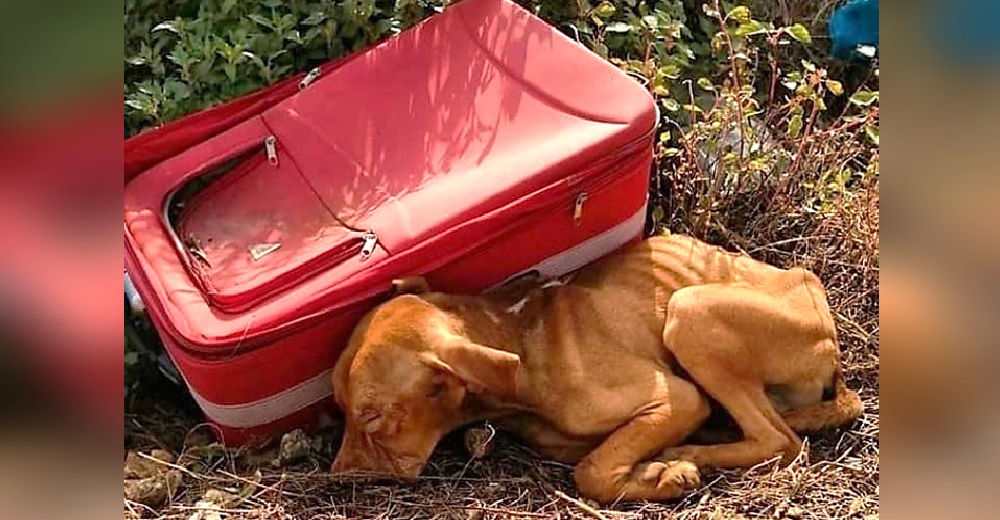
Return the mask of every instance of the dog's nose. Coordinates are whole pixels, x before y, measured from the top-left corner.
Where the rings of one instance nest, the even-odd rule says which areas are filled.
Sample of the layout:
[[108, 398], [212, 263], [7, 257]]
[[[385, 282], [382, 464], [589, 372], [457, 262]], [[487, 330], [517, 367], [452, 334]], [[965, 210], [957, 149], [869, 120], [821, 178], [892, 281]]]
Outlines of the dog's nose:
[[424, 462], [405, 458], [386, 458], [384, 454], [372, 453], [357, 449], [345, 442], [331, 466], [331, 473], [335, 475], [408, 481], [417, 479], [424, 468]]
[[366, 450], [364, 445], [353, 441], [353, 436], [346, 434], [340, 449], [331, 467], [331, 473], [344, 476], [366, 476], [375, 477], [392, 476], [392, 467], [379, 460], [378, 454], [370, 450]]
[[357, 456], [354, 450], [342, 447], [331, 466], [331, 472], [336, 475], [342, 475], [358, 473], [371, 473], [371, 471], [364, 462], [366, 458]]

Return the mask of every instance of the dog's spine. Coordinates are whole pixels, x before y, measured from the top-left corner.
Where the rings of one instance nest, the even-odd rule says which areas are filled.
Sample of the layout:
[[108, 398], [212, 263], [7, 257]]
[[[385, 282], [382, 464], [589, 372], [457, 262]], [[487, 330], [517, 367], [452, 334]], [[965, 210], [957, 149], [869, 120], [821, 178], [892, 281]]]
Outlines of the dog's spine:
[[863, 412], [863, 404], [858, 394], [846, 386], [841, 369], [838, 368], [834, 376], [834, 398], [783, 413], [782, 417], [791, 429], [798, 433], [808, 433], [846, 425], [858, 419]]

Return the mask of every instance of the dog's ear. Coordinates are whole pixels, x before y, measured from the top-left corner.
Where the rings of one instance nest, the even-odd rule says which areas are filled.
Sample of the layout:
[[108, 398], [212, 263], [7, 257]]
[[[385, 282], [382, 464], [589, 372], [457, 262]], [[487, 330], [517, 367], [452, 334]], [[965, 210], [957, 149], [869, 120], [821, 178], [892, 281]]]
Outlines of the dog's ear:
[[481, 345], [463, 338], [452, 337], [425, 356], [425, 362], [434, 368], [450, 374], [462, 381], [472, 394], [489, 394], [501, 396], [512, 396], [516, 390], [516, 374], [521, 361], [518, 355]]
[[429, 285], [422, 276], [410, 276], [398, 279], [393, 281], [389, 296], [393, 297], [404, 294], [419, 294], [431, 291]]

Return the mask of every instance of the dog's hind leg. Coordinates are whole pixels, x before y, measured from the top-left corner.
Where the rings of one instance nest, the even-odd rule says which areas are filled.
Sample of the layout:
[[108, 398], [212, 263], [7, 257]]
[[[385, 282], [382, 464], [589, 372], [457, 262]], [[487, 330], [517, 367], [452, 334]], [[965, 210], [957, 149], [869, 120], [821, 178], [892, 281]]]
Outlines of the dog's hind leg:
[[707, 419], [709, 412], [708, 402], [693, 384], [674, 376], [664, 374], [664, 381], [649, 404], [637, 412], [633, 418], [616, 430], [602, 443], [576, 465], [574, 475], [579, 492], [583, 495], [605, 503], [617, 500], [667, 500], [681, 496], [700, 487], [700, 475], [696, 466], [689, 462], [672, 462], [650, 461], [662, 448], [680, 443]]
[[[799, 314], [785, 306], [783, 301], [756, 290], [722, 285], [691, 286], [676, 292], [671, 299], [664, 334], [664, 343], [691, 378], [724, 408], [742, 430], [743, 440], [733, 443], [704, 446], [689, 445], [666, 449], [661, 455], [662, 460], [688, 460], [702, 467], [728, 468], [752, 466], [778, 455], [786, 462], [792, 460], [801, 449], [801, 441], [777, 411], [765, 391], [765, 384], [791, 384], [795, 387], [810, 388], [814, 379], [823, 379], [824, 366], [830, 362], [828, 353], [821, 348], [803, 348], [801, 338], [812, 333], [796, 323]], [[820, 376], [801, 376], [803, 372]]]

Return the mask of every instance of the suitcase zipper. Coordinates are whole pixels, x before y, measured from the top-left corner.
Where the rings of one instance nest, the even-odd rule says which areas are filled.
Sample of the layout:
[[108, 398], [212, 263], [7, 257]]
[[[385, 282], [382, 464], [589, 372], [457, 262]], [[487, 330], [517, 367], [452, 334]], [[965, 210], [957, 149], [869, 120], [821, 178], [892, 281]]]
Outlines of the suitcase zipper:
[[369, 259], [373, 253], [378, 242], [377, 236], [373, 231], [369, 230], [363, 234], [363, 244], [360, 252], [361, 260], [364, 261]]
[[321, 73], [320, 67], [315, 67], [308, 72], [299, 83], [298, 86], [299, 90], [303, 90], [307, 87], [319, 77]]
[[588, 193], [584, 191], [578, 194], [575, 200], [574, 205], [574, 211], [573, 218], [575, 226], [579, 226], [582, 219], [583, 213], [583, 208], [586, 201], [588, 197]]
[[273, 166], [278, 166], [277, 144], [277, 140], [275, 136], [269, 135], [264, 141], [265, 152], [269, 163]]
[[[606, 170], [596, 175], [590, 176], [586, 173], [576, 174], [574, 178], [589, 177], [586, 182], [580, 182], [580, 184], [586, 184], [577, 194], [573, 200], [572, 213], [574, 225], [579, 226], [584, 215], [584, 208], [592, 193], [596, 192], [612, 181], [620, 170], [616, 167], [609, 167], [610, 165], [618, 162], [621, 158], [632, 154], [644, 146], [648, 145], [649, 141], [655, 133], [656, 127], [626, 144], [613, 154], [603, 158], [584, 171], [593, 172], [599, 169]], [[574, 181], [570, 180], [571, 186]]]

